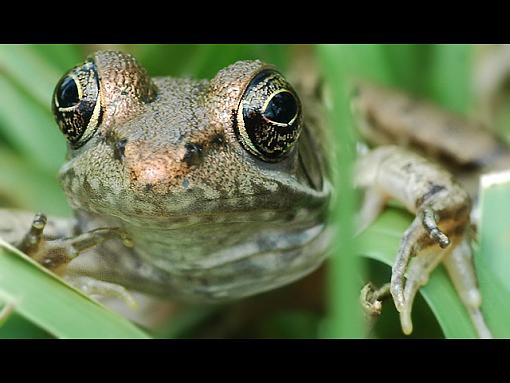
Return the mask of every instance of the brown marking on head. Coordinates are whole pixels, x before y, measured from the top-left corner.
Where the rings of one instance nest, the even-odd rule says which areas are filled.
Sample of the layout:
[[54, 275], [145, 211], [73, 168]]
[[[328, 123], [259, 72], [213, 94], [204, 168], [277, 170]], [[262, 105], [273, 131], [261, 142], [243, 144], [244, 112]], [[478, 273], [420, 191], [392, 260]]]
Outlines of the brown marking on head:
[[190, 166], [183, 160], [186, 152], [185, 147], [169, 148], [163, 148], [156, 150], [148, 143], [133, 140], [128, 142], [125, 146], [124, 153], [124, 163], [126, 167], [131, 181], [137, 189], [152, 190], [156, 192], [163, 192], [170, 186], [174, 186], [180, 183], [180, 179], [188, 174], [190, 170]]
[[148, 192], [166, 193], [170, 187], [181, 186], [186, 176], [202, 165], [208, 155], [215, 151], [223, 149], [225, 144], [224, 132], [211, 131], [207, 132], [201, 131], [188, 138], [182, 143], [177, 146], [164, 146], [156, 149], [148, 142], [136, 140], [131, 141], [123, 140], [116, 142], [122, 142], [123, 156], [124, 163], [127, 168], [131, 181], [136, 187]]

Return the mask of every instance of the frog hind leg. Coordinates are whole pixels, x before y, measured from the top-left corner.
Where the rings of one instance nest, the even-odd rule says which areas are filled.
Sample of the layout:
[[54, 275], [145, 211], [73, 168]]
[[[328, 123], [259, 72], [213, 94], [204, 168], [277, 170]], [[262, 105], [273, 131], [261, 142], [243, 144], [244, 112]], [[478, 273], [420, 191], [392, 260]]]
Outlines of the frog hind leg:
[[444, 258], [443, 262], [457, 292], [466, 308], [477, 333], [480, 338], [492, 338], [492, 335], [486, 324], [480, 309], [482, 301], [481, 294], [478, 287], [472, 259], [472, 250], [467, 238], [466, 238]]

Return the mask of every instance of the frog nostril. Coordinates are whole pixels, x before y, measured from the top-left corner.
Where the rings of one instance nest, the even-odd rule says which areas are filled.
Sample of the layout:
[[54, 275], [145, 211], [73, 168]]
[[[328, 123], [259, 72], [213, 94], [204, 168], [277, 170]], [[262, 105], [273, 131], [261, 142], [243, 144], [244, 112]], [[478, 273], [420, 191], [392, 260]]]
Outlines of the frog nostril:
[[189, 166], [194, 166], [199, 165], [202, 160], [203, 156], [203, 145], [194, 143], [189, 143], [185, 144], [185, 146], [186, 151], [183, 157], [183, 161]]

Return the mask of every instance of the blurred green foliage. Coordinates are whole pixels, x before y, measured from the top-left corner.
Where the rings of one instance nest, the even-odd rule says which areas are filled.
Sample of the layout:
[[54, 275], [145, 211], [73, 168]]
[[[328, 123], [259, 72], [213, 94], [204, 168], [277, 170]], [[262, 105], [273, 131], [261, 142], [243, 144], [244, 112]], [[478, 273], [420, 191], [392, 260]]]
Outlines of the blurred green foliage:
[[[361, 77], [397, 87], [434, 100], [449, 109], [468, 115], [477, 101], [472, 89], [473, 66], [475, 47], [467, 45], [322, 45], [312, 49], [331, 93], [333, 107], [329, 115], [337, 147], [337, 187], [342, 198], [334, 202], [333, 215], [338, 224], [338, 239], [334, 255], [328, 263], [327, 314], [315, 311], [281, 310], [240, 335], [263, 337], [401, 337], [398, 318], [392, 304], [388, 302], [379, 321], [368, 334], [357, 301], [360, 286], [369, 279], [381, 284], [389, 279], [389, 269], [370, 257], [390, 264], [401, 234], [410, 220], [410, 216], [393, 211], [383, 215], [373, 228], [365, 233], [362, 241], [349, 239], [353, 233], [352, 220], [358, 201], [349, 181], [355, 153], [356, 131], [349, 112], [348, 81], [354, 77]], [[72, 214], [55, 177], [59, 167], [64, 161], [66, 144], [51, 115], [50, 104], [53, 88], [62, 74], [82, 61], [91, 52], [98, 49], [119, 49], [133, 53], [153, 76], [169, 75], [174, 76], [212, 77], [220, 69], [240, 59], [259, 59], [275, 64], [284, 72], [291, 67], [299, 46], [277, 45], [152, 45], [0, 45], [0, 205], [62, 215]], [[451, 291], [445, 293], [436, 289], [448, 283], [443, 274], [438, 273], [437, 280], [432, 279], [424, 294], [432, 310], [419, 298], [413, 316], [415, 324], [414, 337], [443, 337], [438, 321], [447, 336], [471, 337], [472, 329], [451, 328], [448, 319], [466, 321], [463, 310], [452, 315], [449, 307], [441, 304], [454, 296]], [[0, 328], [0, 337], [44, 337], [49, 335], [17, 313]], [[199, 310], [180, 316], [162, 336], [194, 336], [194, 328], [211, 316]], [[503, 309], [484, 306], [493, 318], [509, 319]], [[499, 286], [496, 300], [510, 298], [510, 292]], [[491, 269], [485, 268], [484, 280], [490, 281]], [[499, 326], [499, 336], [510, 336]], [[493, 233], [497, 229], [490, 226], [484, 230]], [[357, 257], [361, 253], [369, 258]]]

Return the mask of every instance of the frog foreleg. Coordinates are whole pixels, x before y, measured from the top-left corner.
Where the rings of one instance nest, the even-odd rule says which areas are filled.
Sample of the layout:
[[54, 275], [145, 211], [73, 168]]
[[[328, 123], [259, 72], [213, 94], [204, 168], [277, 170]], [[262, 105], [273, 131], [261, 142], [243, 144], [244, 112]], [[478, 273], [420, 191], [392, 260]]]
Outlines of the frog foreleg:
[[[97, 228], [80, 234], [74, 235], [71, 230], [63, 231], [61, 227], [63, 223], [53, 219], [48, 220], [45, 214], [38, 213], [34, 216], [28, 230], [23, 235], [20, 227], [27, 218], [25, 212], [1, 211], [3, 217], [12, 221], [13, 228], [7, 239], [16, 247], [36, 261], [57, 274], [63, 274], [66, 265], [72, 260], [85, 251], [93, 248], [106, 240], [115, 238], [123, 240], [126, 244], [128, 240], [119, 228]], [[72, 222], [67, 222], [70, 227]], [[51, 226], [48, 231], [48, 225]]]
[[[14, 233], [19, 233], [17, 241], [11, 238], [10, 242], [17, 248], [48, 269], [63, 277], [67, 282], [87, 295], [98, 298], [106, 298], [111, 297], [120, 299], [132, 308], [136, 307], [136, 302], [126, 289], [120, 285], [104, 281], [78, 273], [68, 271], [67, 265], [80, 254], [88, 250], [92, 250], [96, 246], [109, 239], [121, 239], [124, 245], [129, 245], [129, 239], [117, 228], [98, 228], [74, 236], [70, 229], [66, 232], [62, 230], [62, 223], [55, 219], [48, 219], [43, 213], [36, 213], [29, 228], [23, 235], [21, 227], [27, 220], [27, 213], [3, 210], [0, 214], [12, 223], [11, 236], [14, 237]], [[72, 222], [67, 220], [67, 227], [72, 226]]]
[[98, 245], [108, 239], [117, 238], [121, 235], [119, 229], [115, 228], [98, 228], [72, 237], [47, 240], [44, 236], [43, 232], [46, 222], [46, 216], [37, 213], [28, 232], [21, 241], [18, 248], [35, 260], [50, 270], [60, 274], [67, 264], [81, 253]]
[[37, 213], [34, 218], [31, 225], [29, 230], [18, 243], [15, 244], [16, 247], [27, 255], [34, 254], [37, 252], [39, 246], [43, 241], [43, 232], [45, 227], [47, 223], [47, 217], [41, 213]]

